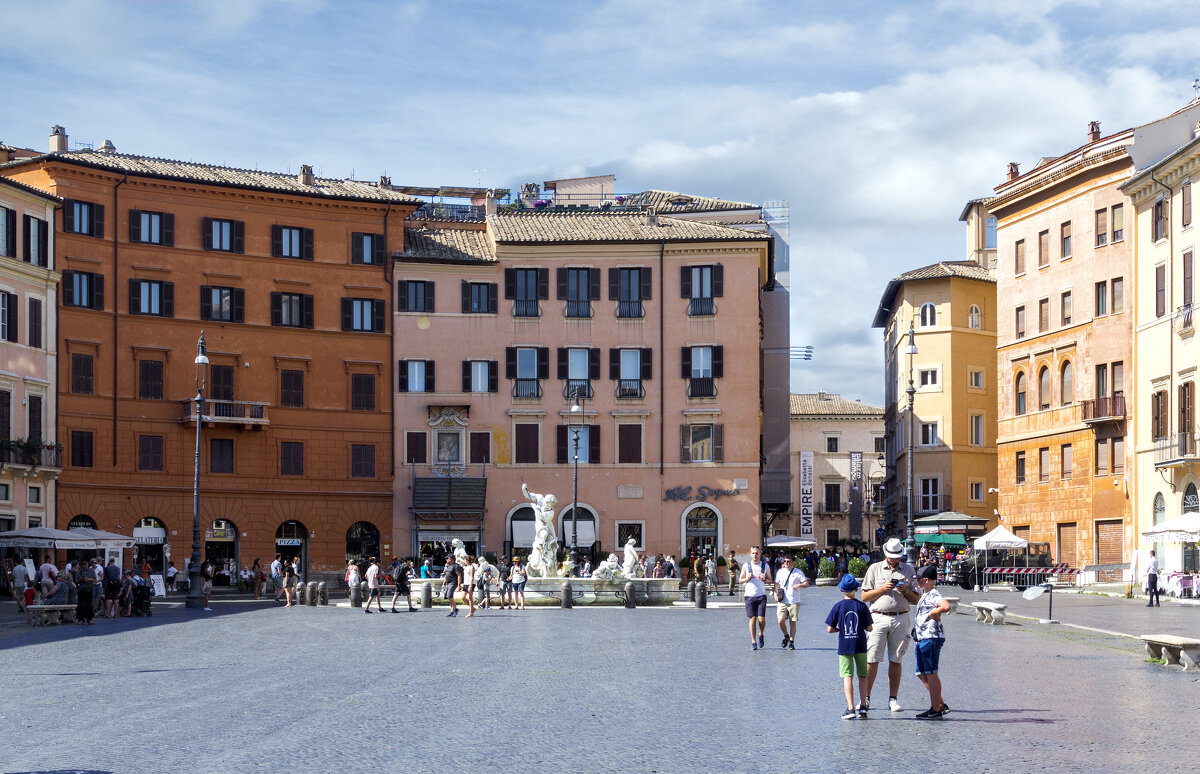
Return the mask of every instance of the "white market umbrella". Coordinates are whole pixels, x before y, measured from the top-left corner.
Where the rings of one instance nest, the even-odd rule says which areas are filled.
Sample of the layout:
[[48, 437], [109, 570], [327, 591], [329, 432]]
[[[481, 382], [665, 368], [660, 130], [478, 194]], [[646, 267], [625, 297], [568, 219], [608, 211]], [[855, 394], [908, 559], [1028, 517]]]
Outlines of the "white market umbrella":
[[1171, 543], [1180, 542], [1200, 542], [1200, 512], [1188, 512], [1155, 525], [1141, 532], [1142, 537], [1146, 538], [1153, 542], [1167, 542]]
[[765, 540], [765, 546], [772, 548], [799, 548], [817, 545], [816, 541], [811, 539], [798, 538], [786, 535], [776, 535]]

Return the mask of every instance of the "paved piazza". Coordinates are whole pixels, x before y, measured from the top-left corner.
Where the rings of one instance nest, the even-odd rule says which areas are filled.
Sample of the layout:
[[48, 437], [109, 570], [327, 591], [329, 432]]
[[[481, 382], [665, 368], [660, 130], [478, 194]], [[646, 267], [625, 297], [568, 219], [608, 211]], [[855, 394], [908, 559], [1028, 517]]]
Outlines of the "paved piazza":
[[[0, 666], [5, 677], [0, 719], [4, 740], [0, 771], [291, 772], [388, 769], [574, 772], [779, 771], [1194, 772], [1197, 743], [1180, 736], [1200, 711], [1200, 678], [1145, 662], [1136, 641], [1022, 620], [1005, 628], [985, 626], [962, 614], [949, 619], [941, 673], [952, 712], [943, 723], [914, 720], [927, 701], [908, 654], [901, 694], [904, 713], [873, 710], [868, 721], [843, 721], [834, 636], [824, 633], [823, 619], [837, 592], [812, 588], [802, 609], [796, 652], [781, 651], [771, 609], [766, 652], [751, 652], [742, 610], [673, 608], [483, 611], [473, 620], [447, 618], [442, 610], [366, 616], [349, 608], [280, 609], [252, 601], [216, 601], [214, 613], [199, 615], [180, 608], [162, 609], [149, 619], [102, 620], [92, 627], [0, 625]], [[874, 694], [877, 707], [887, 703], [886, 679], [881, 677]], [[3, 603], [4, 621], [15, 621], [12, 603]], [[1113, 600], [1124, 615], [1136, 604]], [[1200, 622], [1200, 607], [1185, 612]]]

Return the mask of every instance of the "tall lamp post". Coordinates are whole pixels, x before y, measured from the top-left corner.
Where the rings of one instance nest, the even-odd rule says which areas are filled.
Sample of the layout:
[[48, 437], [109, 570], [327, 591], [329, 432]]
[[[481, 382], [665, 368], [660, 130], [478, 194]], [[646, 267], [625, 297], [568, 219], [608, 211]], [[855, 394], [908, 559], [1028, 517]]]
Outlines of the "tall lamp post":
[[201, 543], [199, 504], [199, 482], [201, 427], [203, 411], [203, 392], [206, 385], [206, 377], [209, 360], [203, 330], [197, 342], [197, 353], [194, 361], [196, 368], [195, 383], [197, 391], [194, 399], [196, 424], [193, 493], [193, 522], [192, 553], [188, 570], [189, 580], [189, 591], [186, 601], [186, 608], [203, 609]]
[[869, 485], [869, 508], [877, 518], [879, 526], [875, 533], [877, 547], [882, 547], [883, 541], [879, 538], [882, 533], [884, 515], [882, 507], [883, 499], [880, 495], [880, 488], [887, 475], [883, 469], [884, 459], [881, 454], [877, 460], [878, 469], [872, 472], [868, 477]]
[[914, 419], [913, 412], [915, 392], [913, 373], [913, 356], [919, 353], [915, 343], [915, 323], [910, 319], [909, 341], [906, 351], [908, 358], [908, 387], [906, 391], [908, 411], [907, 456], [908, 487], [907, 498], [907, 527], [906, 554], [907, 561], [912, 565], [915, 561], [914, 494]]
[[570, 410], [570, 427], [573, 438], [573, 489], [571, 519], [571, 541], [570, 560], [573, 565], [572, 574], [577, 575], [579, 571], [579, 560], [577, 538], [577, 509], [579, 452], [580, 434], [582, 427], [582, 409], [577, 392], [573, 397], [573, 401]]

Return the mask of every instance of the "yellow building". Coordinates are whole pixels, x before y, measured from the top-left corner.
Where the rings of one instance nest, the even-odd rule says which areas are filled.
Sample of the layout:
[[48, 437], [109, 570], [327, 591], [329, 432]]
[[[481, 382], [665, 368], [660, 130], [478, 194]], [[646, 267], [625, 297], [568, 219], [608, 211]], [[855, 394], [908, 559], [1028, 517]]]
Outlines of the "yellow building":
[[[889, 535], [905, 536], [908, 510], [908, 388], [914, 389], [911, 421], [913, 446], [913, 513], [918, 533], [935, 530], [927, 522], [933, 515], [951, 512], [965, 516], [948, 525], [942, 517], [942, 532], [955, 531], [981, 534], [994, 514], [996, 478], [996, 391], [995, 368], [996, 326], [995, 284], [985, 264], [974, 260], [935, 263], [906, 273], [892, 280], [883, 294], [872, 326], [884, 329], [886, 468], [884, 487], [884, 529]], [[984, 233], [976, 227], [976, 220], [987, 216], [986, 208], [968, 205], [969, 235]], [[981, 245], [971, 253], [986, 262], [989, 251]], [[909, 357], [910, 329], [917, 352]]]
[[1196, 410], [1196, 382], [1200, 351], [1195, 334], [1195, 259], [1197, 235], [1192, 208], [1192, 182], [1200, 172], [1200, 132], [1197, 137], [1163, 160], [1136, 173], [1121, 189], [1132, 200], [1134, 259], [1132, 304], [1134, 319], [1134, 403], [1132, 407], [1134, 447], [1133, 492], [1134, 544], [1145, 551], [1155, 547], [1164, 570], [1196, 571], [1199, 565], [1197, 543], [1174, 542], [1156, 543], [1141, 537], [1141, 531], [1184, 514], [1200, 512], [1197, 490], [1200, 474]]

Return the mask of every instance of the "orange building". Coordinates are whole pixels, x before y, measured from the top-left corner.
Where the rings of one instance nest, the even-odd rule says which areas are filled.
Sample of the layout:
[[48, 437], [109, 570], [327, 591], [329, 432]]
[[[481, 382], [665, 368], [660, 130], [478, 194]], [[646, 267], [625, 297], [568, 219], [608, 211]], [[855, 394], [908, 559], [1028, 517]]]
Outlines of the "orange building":
[[296, 175], [251, 171], [119, 154], [108, 143], [99, 151], [67, 151], [66, 135], [55, 126], [50, 153], [7, 163], [0, 173], [65, 199], [56, 221], [60, 292], [58, 437], [67, 448], [58, 493], [57, 526], [88, 524], [136, 537], [142, 560], [162, 568], [168, 543], [181, 571], [192, 547], [192, 483], [195, 447], [196, 350], [202, 330], [208, 351], [200, 462], [200, 519], [206, 556], [229, 568], [280, 553], [299, 557], [306, 573], [339, 572], [348, 556], [388, 551], [392, 529], [392, 385], [388, 253], [403, 248], [403, 221], [421, 202], [382, 180], [378, 184], [316, 178], [307, 165]]

